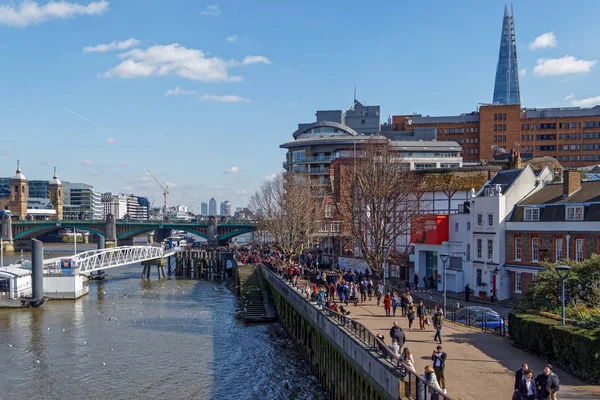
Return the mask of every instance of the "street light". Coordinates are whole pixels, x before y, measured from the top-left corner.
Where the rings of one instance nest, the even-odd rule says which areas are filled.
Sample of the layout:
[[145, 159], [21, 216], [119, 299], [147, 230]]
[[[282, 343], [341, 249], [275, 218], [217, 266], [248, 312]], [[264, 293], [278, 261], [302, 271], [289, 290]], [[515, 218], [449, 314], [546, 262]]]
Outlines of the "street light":
[[444, 316], [446, 316], [446, 312], [447, 300], [446, 292], [447, 288], [446, 287], [446, 264], [449, 258], [449, 254], [445, 253], [443, 253], [439, 256], [443, 264], [443, 308]]
[[561, 280], [562, 294], [561, 299], [562, 307], [562, 311], [561, 326], [566, 326], [565, 317], [565, 283], [564, 285], [565, 280], [568, 276], [571, 270], [570, 266], [564, 265], [560, 265], [555, 267], [555, 271], [558, 276]]

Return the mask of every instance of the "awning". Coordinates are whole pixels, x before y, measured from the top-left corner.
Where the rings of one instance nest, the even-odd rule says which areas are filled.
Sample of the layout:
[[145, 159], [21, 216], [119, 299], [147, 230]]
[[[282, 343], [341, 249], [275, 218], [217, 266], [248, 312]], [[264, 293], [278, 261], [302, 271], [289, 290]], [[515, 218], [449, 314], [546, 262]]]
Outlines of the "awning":
[[510, 264], [504, 264], [505, 268], [509, 271], [514, 272], [538, 272], [544, 269], [543, 267], [530, 265]]

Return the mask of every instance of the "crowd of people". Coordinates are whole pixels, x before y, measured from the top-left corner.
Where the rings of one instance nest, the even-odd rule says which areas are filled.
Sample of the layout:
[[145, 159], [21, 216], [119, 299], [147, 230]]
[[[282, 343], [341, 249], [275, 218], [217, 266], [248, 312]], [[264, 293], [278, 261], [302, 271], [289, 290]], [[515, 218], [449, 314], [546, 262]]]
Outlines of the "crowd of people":
[[[444, 313], [439, 304], [431, 316], [421, 300], [414, 305], [410, 291], [399, 292], [391, 291], [386, 292], [382, 284], [373, 278], [369, 271], [346, 270], [338, 268], [324, 268], [309, 258], [302, 258], [296, 263], [289, 262], [281, 252], [267, 247], [250, 249], [243, 247], [237, 250], [238, 259], [245, 263], [262, 263], [286, 280], [307, 298], [321, 306], [343, 316], [348, 323], [352, 322], [350, 306], [375, 301], [377, 306], [382, 306], [387, 317], [397, 317], [397, 308], [400, 307], [400, 317], [407, 318], [409, 331], [413, 331], [413, 322], [418, 319], [419, 323], [418, 329], [427, 330], [430, 325], [435, 332], [433, 339], [438, 344], [431, 354], [431, 363], [424, 368], [422, 376], [428, 386], [447, 393], [444, 371], [447, 356], [442, 347], [442, 330], [444, 322]], [[525, 363], [521, 367], [516, 373], [513, 400], [556, 400], [556, 393], [559, 389], [558, 376], [552, 372], [552, 365], [547, 365], [543, 373], [533, 379], [533, 373]], [[416, 374], [414, 356], [406, 345], [407, 339], [405, 332], [395, 320], [389, 332], [390, 341], [387, 345], [385, 335], [377, 335], [381, 354], [388, 354], [390, 350], [394, 356], [403, 363], [404, 367]], [[425, 385], [420, 385], [421, 398], [429, 398]], [[415, 286], [419, 278], [415, 275]]]

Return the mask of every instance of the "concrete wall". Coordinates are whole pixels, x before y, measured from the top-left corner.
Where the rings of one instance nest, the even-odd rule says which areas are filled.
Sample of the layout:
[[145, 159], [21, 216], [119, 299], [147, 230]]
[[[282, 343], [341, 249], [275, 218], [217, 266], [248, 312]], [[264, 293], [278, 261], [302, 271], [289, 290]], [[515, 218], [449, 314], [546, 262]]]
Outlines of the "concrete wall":
[[[276, 302], [281, 321], [289, 332], [300, 342], [305, 344], [314, 372], [332, 397], [339, 398], [359, 398], [360, 394], [358, 390], [353, 390], [351, 386], [358, 383], [372, 396], [368, 398], [395, 399], [400, 398], [400, 387], [402, 380], [392, 366], [386, 363], [376, 355], [373, 349], [361, 342], [315, 307], [267, 268], [262, 267], [265, 280], [269, 283]], [[324, 355], [319, 350], [327, 352], [327, 357], [318, 359]], [[319, 339], [323, 339], [327, 342], [325, 346]], [[332, 364], [331, 360], [337, 360], [337, 364]], [[309, 340], [304, 341], [308, 332]], [[317, 342], [316, 353], [314, 346]]]

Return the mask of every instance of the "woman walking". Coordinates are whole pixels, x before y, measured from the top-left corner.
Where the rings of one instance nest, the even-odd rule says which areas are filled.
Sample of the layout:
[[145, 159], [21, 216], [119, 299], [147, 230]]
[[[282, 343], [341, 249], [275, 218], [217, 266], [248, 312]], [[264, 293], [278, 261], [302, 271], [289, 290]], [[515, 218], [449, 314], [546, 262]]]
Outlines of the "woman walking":
[[416, 313], [413, 305], [411, 304], [408, 309], [407, 313], [407, 317], [409, 325], [409, 330], [412, 331], [412, 325], [415, 318], [415, 315]]
[[392, 292], [392, 301], [391, 299], [392, 313], [394, 317], [396, 314], [396, 310], [398, 306], [399, 301], [400, 301], [396, 293], [394, 292]]
[[419, 325], [421, 330], [425, 330], [426, 314], [426, 310], [422, 301], [419, 301], [418, 305], [417, 306], [417, 316], [419, 319]]
[[384, 298], [383, 303], [384, 301], [384, 306], [385, 312], [387, 317], [391, 316], [390, 310], [391, 308], [391, 293], [388, 293]]

